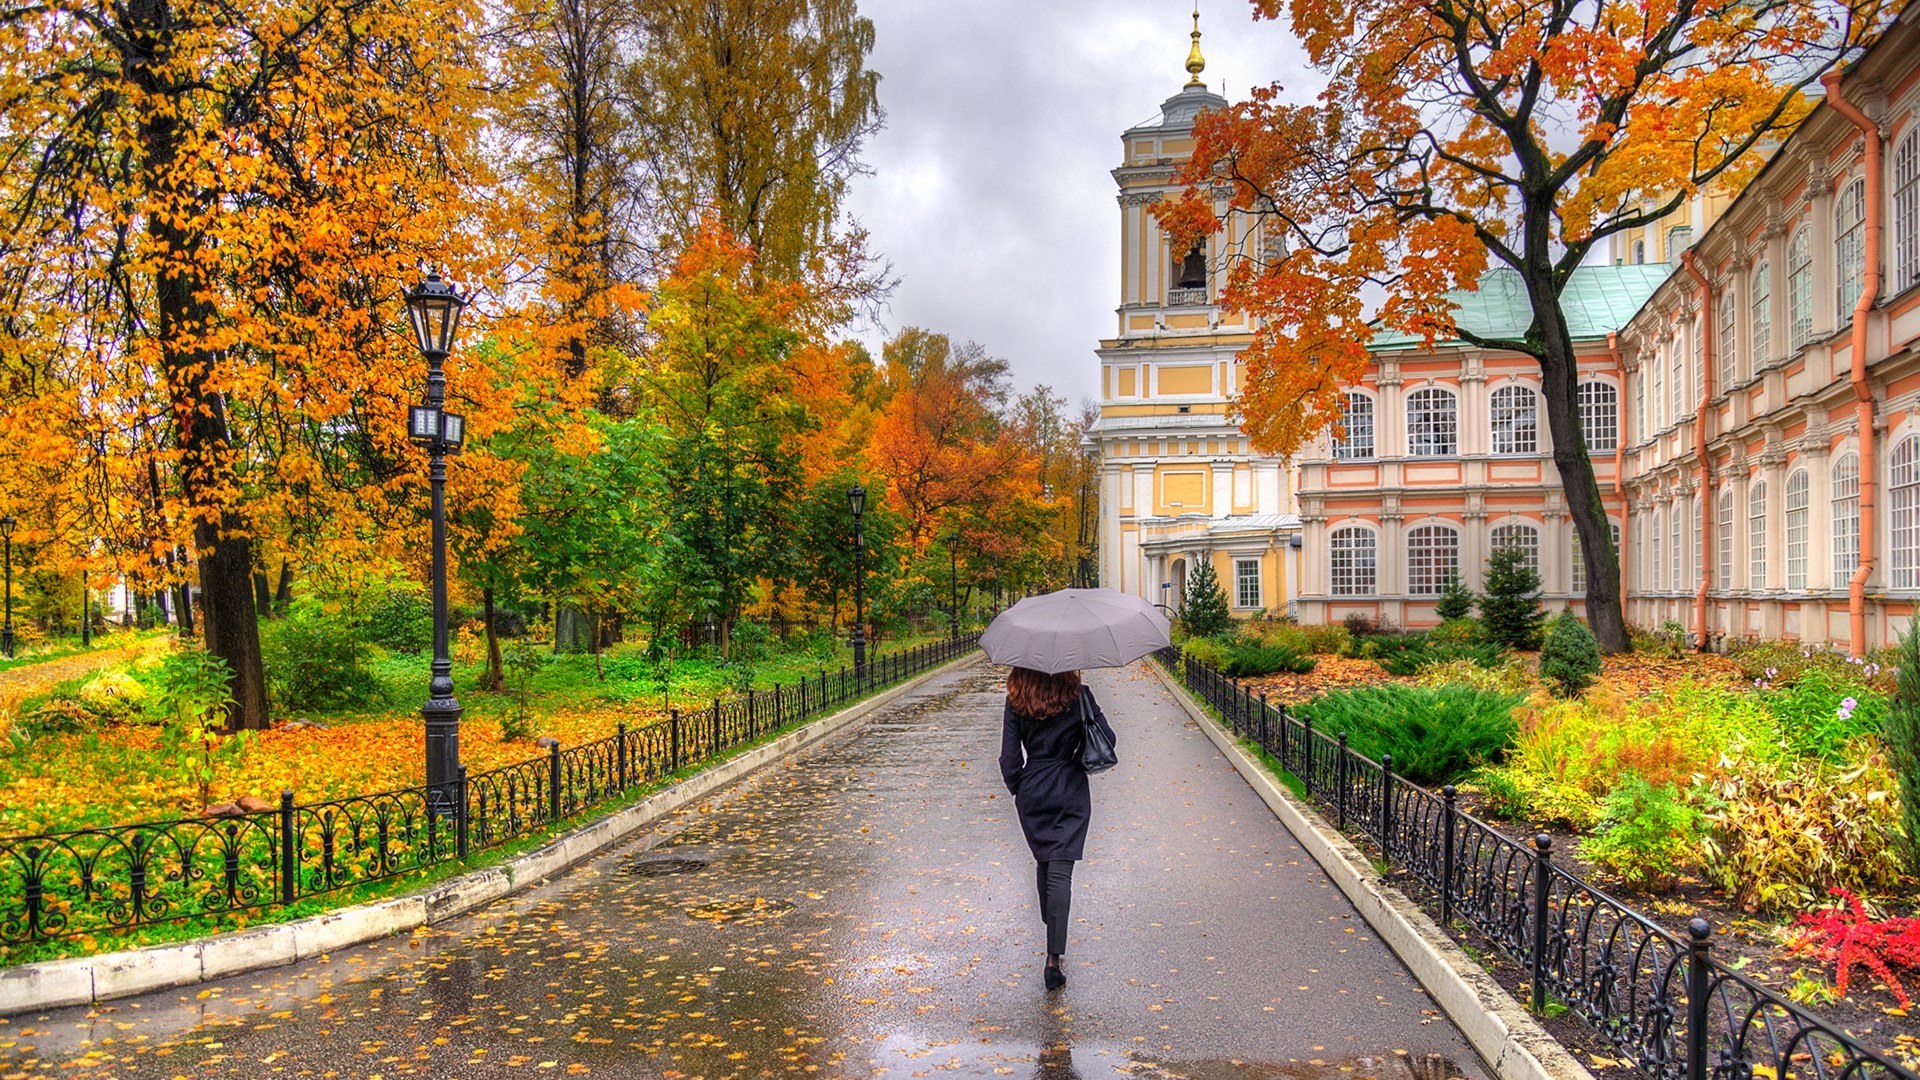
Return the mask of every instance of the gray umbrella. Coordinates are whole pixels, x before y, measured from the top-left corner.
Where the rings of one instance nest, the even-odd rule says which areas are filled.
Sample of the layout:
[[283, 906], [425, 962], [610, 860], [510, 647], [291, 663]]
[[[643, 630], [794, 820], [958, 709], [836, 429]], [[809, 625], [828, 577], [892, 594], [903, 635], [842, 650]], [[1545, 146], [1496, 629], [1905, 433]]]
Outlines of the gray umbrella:
[[1111, 589], [1068, 589], [1021, 600], [993, 620], [980, 639], [981, 647], [992, 662], [1050, 673], [1125, 665], [1170, 644], [1170, 622], [1164, 614], [1143, 598]]

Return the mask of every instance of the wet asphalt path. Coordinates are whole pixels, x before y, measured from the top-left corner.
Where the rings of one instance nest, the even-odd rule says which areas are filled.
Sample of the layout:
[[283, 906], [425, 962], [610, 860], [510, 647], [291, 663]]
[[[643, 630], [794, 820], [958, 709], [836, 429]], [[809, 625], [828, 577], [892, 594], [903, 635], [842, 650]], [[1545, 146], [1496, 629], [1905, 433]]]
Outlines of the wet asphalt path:
[[445, 1078], [572, 1075], [679, 1078], [992, 1076], [1426, 1079], [1487, 1074], [1458, 1033], [1151, 675], [1139, 667], [1089, 678], [1120, 735], [1121, 766], [1094, 780], [1094, 831], [1076, 875], [1068, 987], [1047, 995], [1031, 862], [996, 769], [1003, 683], [983, 664], [937, 678], [855, 731], [773, 768], [555, 881], [438, 928], [227, 982], [0, 1023], [0, 1076]]

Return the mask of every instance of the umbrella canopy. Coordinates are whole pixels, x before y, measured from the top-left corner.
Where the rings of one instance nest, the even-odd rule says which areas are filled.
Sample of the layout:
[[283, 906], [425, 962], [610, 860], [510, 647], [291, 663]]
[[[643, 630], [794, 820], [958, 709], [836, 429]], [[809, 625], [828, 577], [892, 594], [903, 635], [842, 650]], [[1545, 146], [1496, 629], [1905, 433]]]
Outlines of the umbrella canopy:
[[1169, 618], [1143, 598], [1111, 589], [1068, 589], [1021, 600], [993, 620], [980, 639], [981, 647], [992, 662], [1052, 673], [1100, 667], [1122, 666], [1170, 644]]

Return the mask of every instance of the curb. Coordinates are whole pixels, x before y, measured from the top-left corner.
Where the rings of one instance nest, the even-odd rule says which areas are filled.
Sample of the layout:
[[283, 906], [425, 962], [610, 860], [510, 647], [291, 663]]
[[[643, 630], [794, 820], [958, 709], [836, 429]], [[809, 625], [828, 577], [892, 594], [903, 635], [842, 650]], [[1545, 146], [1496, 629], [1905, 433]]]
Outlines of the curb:
[[1438, 1004], [1500, 1080], [1593, 1080], [1592, 1074], [1408, 897], [1385, 882], [1364, 853], [1282, 785], [1198, 704], [1166, 671], [1156, 663], [1149, 665], [1176, 700], [1256, 792]]
[[540, 883], [753, 772], [836, 734], [933, 679], [979, 660], [972, 652], [834, 714], [815, 721], [666, 788], [629, 807], [578, 828], [499, 865], [463, 874], [417, 893], [363, 904], [293, 921], [214, 935], [189, 942], [0, 968], [0, 1018], [193, 985], [318, 957], [330, 952], [449, 920], [524, 888]]

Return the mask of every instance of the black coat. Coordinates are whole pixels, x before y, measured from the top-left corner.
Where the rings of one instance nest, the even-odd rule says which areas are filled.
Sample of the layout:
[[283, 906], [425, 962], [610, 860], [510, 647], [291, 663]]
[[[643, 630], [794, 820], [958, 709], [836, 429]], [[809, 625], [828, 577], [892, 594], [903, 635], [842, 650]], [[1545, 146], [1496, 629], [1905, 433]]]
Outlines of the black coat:
[[[1039, 721], [1021, 716], [1008, 704], [1004, 710], [1000, 768], [1008, 790], [1014, 797], [1020, 824], [1036, 861], [1082, 859], [1090, 819], [1091, 805], [1088, 775], [1078, 762], [1083, 740], [1079, 706], [1070, 707], [1059, 715]], [[1090, 691], [1082, 688], [1083, 699], [1097, 723], [1112, 741], [1113, 731]]]

